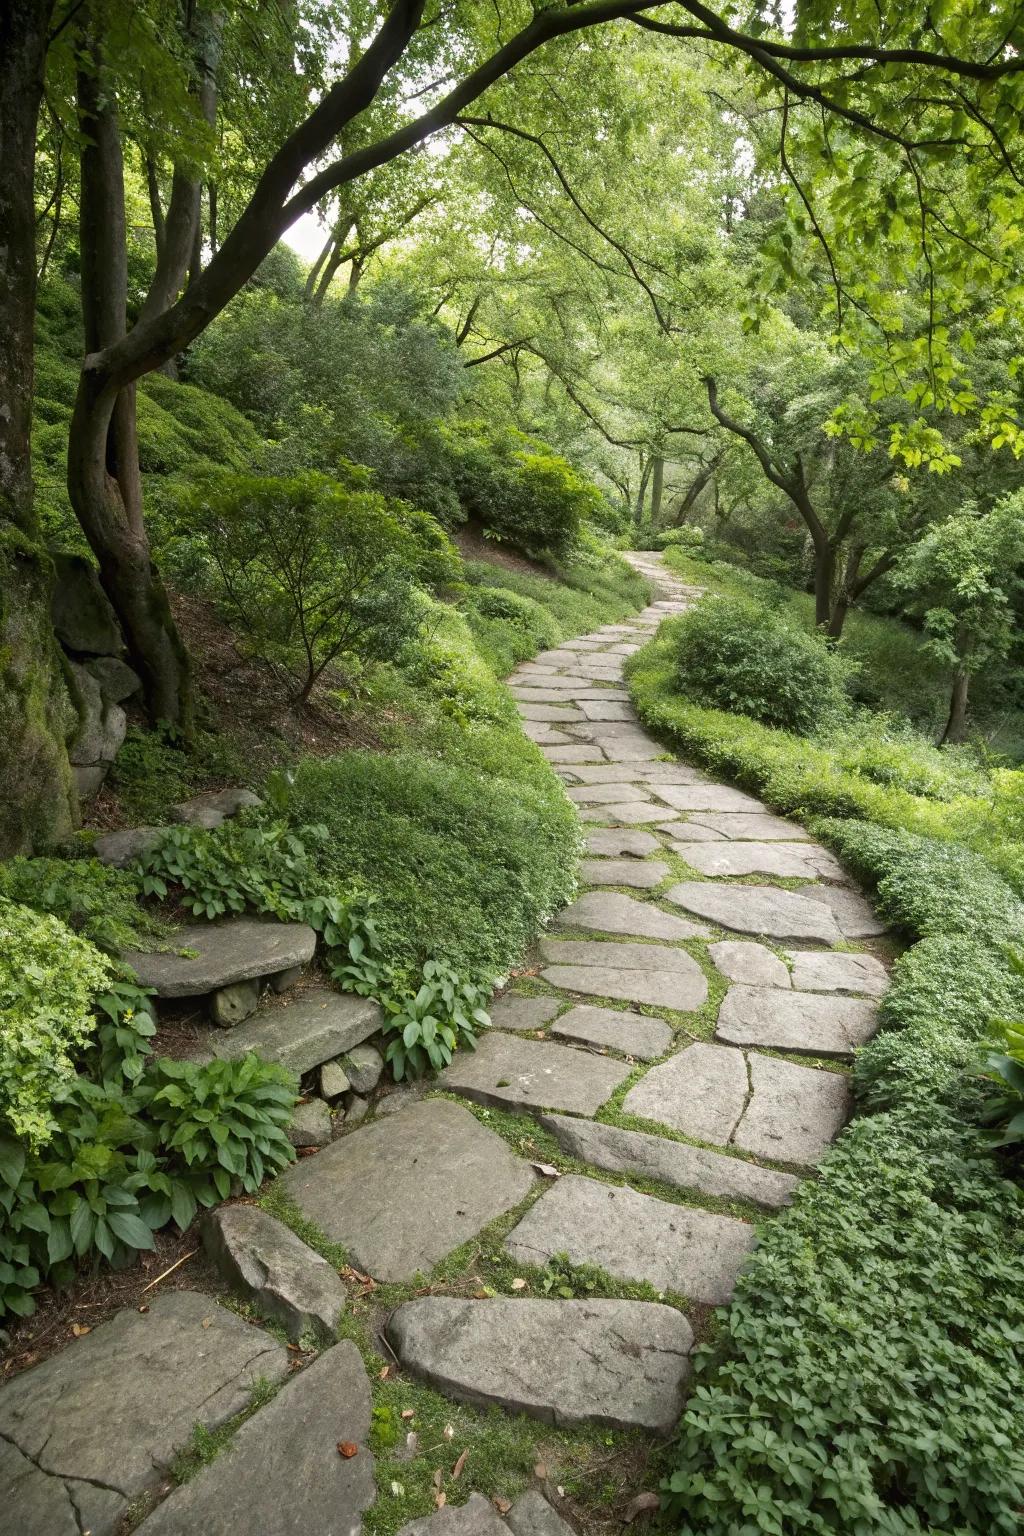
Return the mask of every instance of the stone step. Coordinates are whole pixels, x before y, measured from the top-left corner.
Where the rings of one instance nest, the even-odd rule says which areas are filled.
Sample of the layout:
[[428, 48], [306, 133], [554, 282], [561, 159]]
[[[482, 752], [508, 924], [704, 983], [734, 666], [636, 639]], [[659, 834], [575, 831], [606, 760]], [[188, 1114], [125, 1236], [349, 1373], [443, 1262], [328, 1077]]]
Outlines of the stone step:
[[185, 926], [172, 935], [175, 947], [188, 953], [128, 951], [121, 958], [133, 969], [142, 985], [154, 988], [159, 997], [169, 998], [201, 996], [238, 982], [268, 977], [307, 963], [314, 957], [317, 936], [309, 925], [248, 918], [234, 918], [218, 922]]
[[737, 1272], [756, 1241], [753, 1227], [737, 1219], [663, 1201], [625, 1187], [612, 1186], [582, 1176], [565, 1174], [531, 1207], [506, 1240], [506, 1248], [514, 1261], [542, 1268], [557, 1255], [565, 1254], [574, 1265], [595, 1264], [619, 1280], [647, 1282], [661, 1292], [674, 1291], [696, 1302], [718, 1305], [730, 1299]]
[[764, 874], [781, 878], [820, 879], [842, 884], [849, 883], [850, 878], [833, 854], [813, 843], [772, 841], [767, 842], [707, 841], [687, 842], [685, 822], [679, 832], [679, 839], [670, 844], [671, 850], [701, 874], [712, 877]]
[[458, 1052], [451, 1065], [441, 1073], [438, 1086], [484, 1105], [521, 1111], [541, 1108], [593, 1115], [630, 1073], [629, 1064], [547, 1041], [535, 1041], [496, 1031], [481, 1038], [474, 1052]]
[[646, 1428], [667, 1434], [678, 1420], [693, 1341], [691, 1326], [678, 1310], [655, 1303], [608, 1299], [512, 1299], [469, 1300], [431, 1295], [407, 1302], [394, 1313], [386, 1331], [401, 1364], [447, 1395], [482, 1406], [496, 1405], [561, 1426], [590, 1422], [614, 1428]]
[[258, 1313], [283, 1327], [291, 1340], [299, 1341], [305, 1334], [333, 1344], [337, 1325], [348, 1299], [344, 1284], [331, 1265], [270, 1214], [251, 1204], [223, 1205], [206, 1215], [202, 1224], [202, 1244], [222, 1277], [254, 1303]]
[[251, 1051], [300, 1075], [347, 1052], [379, 1032], [385, 1018], [378, 1003], [352, 994], [340, 993], [317, 986], [290, 997], [264, 1003], [249, 1019], [231, 1029], [211, 1029], [190, 1056], [193, 1060], [239, 1059]]
[[716, 1038], [734, 1045], [757, 1046], [813, 1056], [847, 1059], [875, 1033], [878, 1021], [877, 1006], [872, 1000], [835, 994], [819, 994], [768, 987], [738, 985], [731, 987], [719, 1011]]

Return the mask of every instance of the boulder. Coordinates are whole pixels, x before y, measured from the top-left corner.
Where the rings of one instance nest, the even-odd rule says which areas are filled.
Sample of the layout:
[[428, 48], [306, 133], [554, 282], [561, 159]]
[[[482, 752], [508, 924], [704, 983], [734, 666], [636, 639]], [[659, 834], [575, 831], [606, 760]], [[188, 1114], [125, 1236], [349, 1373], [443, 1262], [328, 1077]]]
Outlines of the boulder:
[[300, 1075], [336, 1057], [378, 1031], [383, 1020], [380, 1006], [372, 1000], [316, 986], [283, 1003], [264, 1007], [232, 1031], [211, 1033], [204, 1045], [193, 1053], [193, 1059], [208, 1060], [214, 1056], [237, 1060], [251, 1051]]
[[172, 820], [202, 828], [214, 829], [246, 807], [258, 806], [262, 803], [259, 796], [245, 788], [230, 788], [222, 790], [206, 792], [172, 806], [170, 814]]
[[325, 1099], [330, 1100], [338, 1099], [350, 1089], [351, 1083], [340, 1061], [332, 1060], [321, 1065], [319, 1077], [321, 1094]]
[[254, 1205], [229, 1205], [211, 1212], [202, 1223], [203, 1246], [223, 1277], [246, 1293], [262, 1316], [281, 1324], [294, 1341], [309, 1333], [333, 1342], [337, 1323], [346, 1303], [346, 1290], [337, 1273], [325, 1259], [300, 1240], [288, 1227]]
[[92, 655], [119, 656], [123, 649], [123, 640], [115, 613], [102, 588], [96, 568], [87, 558], [76, 554], [58, 553], [53, 556], [55, 576], [51, 607], [52, 622], [58, 639], [70, 651]]
[[332, 1119], [330, 1109], [324, 1101], [317, 1097], [296, 1105], [288, 1135], [292, 1145], [298, 1148], [316, 1147], [325, 1147], [332, 1140]]
[[69, 759], [73, 765], [93, 766], [102, 764], [108, 766], [114, 759], [126, 735], [127, 723], [125, 714], [118, 704], [105, 702], [98, 682], [84, 666], [71, 662], [70, 666], [79, 690], [82, 711], [80, 716], [78, 728], [68, 749]]
[[96, 839], [92, 848], [93, 856], [103, 864], [117, 868], [127, 868], [149, 851], [163, 835], [166, 828], [143, 826], [108, 833]]
[[141, 680], [138, 675], [126, 662], [115, 656], [99, 656], [84, 663], [84, 669], [96, 680], [105, 701], [118, 704], [131, 697], [141, 689]]
[[381, 1054], [373, 1045], [363, 1043], [352, 1050], [343, 1058], [343, 1066], [351, 1087], [360, 1095], [369, 1094], [377, 1085], [384, 1069], [384, 1060]]
[[260, 986], [258, 981], [250, 979], [232, 983], [219, 989], [210, 996], [209, 1009], [213, 1022], [224, 1029], [233, 1027], [252, 1015], [259, 1005]]

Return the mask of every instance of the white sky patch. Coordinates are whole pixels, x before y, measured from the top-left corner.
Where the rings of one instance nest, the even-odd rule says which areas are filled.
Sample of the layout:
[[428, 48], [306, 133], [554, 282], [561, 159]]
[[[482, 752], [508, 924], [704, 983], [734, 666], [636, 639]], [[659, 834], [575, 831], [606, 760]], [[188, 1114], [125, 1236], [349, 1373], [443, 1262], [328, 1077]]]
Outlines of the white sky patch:
[[326, 230], [314, 212], [304, 213], [285, 233], [282, 240], [308, 265], [312, 265], [322, 249], [326, 239]]

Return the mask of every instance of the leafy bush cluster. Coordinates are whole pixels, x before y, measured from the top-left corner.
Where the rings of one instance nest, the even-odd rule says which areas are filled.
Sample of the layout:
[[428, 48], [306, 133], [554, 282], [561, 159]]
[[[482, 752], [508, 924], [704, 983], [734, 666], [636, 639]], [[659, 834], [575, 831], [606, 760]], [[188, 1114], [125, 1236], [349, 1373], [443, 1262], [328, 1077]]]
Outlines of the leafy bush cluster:
[[465, 515], [484, 529], [486, 535], [531, 555], [568, 556], [585, 523], [600, 509], [601, 497], [597, 487], [544, 445], [517, 432], [474, 424], [453, 437], [455, 487]]
[[134, 872], [110, 868], [91, 858], [73, 859], [15, 857], [0, 864], [0, 898], [53, 916], [105, 951], [137, 947], [149, 936], [160, 932], [160, 925], [139, 907], [140, 883]]

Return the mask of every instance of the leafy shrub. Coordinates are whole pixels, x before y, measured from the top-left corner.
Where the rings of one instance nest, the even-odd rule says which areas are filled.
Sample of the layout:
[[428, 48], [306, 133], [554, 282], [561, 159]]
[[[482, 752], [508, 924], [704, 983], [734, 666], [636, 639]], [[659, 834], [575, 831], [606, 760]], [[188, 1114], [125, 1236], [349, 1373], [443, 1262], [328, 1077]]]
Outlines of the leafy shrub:
[[997, 1147], [1016, 1146], [1024, 1141], [1024, 1028], [1021, 1023], [1003, 1020], [994, 1026], [992, 1043], [993, 1048], [987, 1058], [985, 1076], [998, 1086], [998, 1092], [990, 1097], [985, 1106], [985, 1119], [994, 1129], [990, 1138], [991, 1144]]
[[140, 884], [135, 873], [104, 866], [94, 859], [14, 858], [0, 864], [0, 896], [40, 912], [52, 914], [98, 947], [111, 951], [140, 945], [149, 936], [162, 930], [139, 906]]
[[293, 832], [285, 823], [248, 824], [234, 819], [212, 830], [186, 825], [169, 828], [140, 857], [144, 893], [165, 898], [171, 885], [179, 887], [192, 914], [209, 920], [250, 909], [286, 920], [301, 920], [316, 885], [307, 845], [322, 836], [322, 828], [303, 828]]
[[675, 638], [678, 687], [698, 702], [746, 715], [770, 725], [806, 736], [843, 713], [846, 702], [844, 690], [845, 668], [821, 638], [807, 634], [759, 604], [740, 599], [706, 596], [678, 622]]
[[683, 525], [685, 526], [664, 529], [655, 534], [653, 540], [655, 549], [662, 550], [677, 548], [689, 551], [699, 555], [704, 545], [704, 532], [701, 527], [694, 525]]
[[393, 1035], [386, 1050], [386, 1060], [391, 1064], [396, 1082], [408, 1075], [418, 1078], [431, 1068], [438, 1071], [451, 1062], [454, 1051], [460, 1047], [475, 1049], [476, 1033], [491, 1022], [484, 1006], [492, 990], [491, 979], [461, 977], [451, 966], [439, 961], [427, 961], [423, 968], [421, 984], [414, 994], [385, 1000], [385, 1033]]
[[541, 650], [555, 647], [563, 637], [561, 629], [552, 615], [538, 602], [527, 596], [497, 587], [474, 588], [467, 609], [467, 620], [479, 648], [499, 676], [505, 676], [519, 662], [528, 659]]
[[535, 557], [550, 553], [560, 557], [569, 553], [587, 519], [599, 510], [603, 502], [599, 490], [545, 445], [512, 431], [501, 431], [478, 424], [465, 428], [461, 438], [456, 439], [455, 484], [465, 515], [482, 526], [486, 535]]

